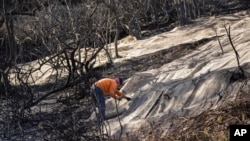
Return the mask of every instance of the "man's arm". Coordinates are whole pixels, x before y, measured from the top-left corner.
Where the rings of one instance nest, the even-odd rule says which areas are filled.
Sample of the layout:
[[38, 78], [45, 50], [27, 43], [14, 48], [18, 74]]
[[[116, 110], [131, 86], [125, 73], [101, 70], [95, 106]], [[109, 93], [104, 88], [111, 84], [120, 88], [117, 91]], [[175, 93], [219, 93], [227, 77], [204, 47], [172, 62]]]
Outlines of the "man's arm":
[[120, 98], [121, 96], [120, 100], [123, 98], [127, 99], [128, 101], [132, 99], [126, 96], [118, 90], [116, 90], [115, 92]]
[[126, 96], [117, 89], [117, 85], [115, 81], [114, 83], [111, 83], [109, 90], [109, 92], [110, 96], [114, 98], [114, 99], [121, 100], [122, 98], [126, 98], [128, 101], [132, 98], [130, 98]]
[[126, 98], [126, 96], [118, 90], [115, 91], [115, 92], [119, 97]]

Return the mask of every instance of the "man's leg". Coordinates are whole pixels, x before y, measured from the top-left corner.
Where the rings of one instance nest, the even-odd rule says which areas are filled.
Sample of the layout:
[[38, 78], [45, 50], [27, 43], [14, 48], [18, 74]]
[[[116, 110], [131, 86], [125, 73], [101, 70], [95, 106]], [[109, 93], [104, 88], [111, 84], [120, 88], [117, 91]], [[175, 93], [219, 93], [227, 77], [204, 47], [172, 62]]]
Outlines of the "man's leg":
[[105, 99], [104, 95], [102, 91], [99, 87], [95, 86], [94, 90], [96, 95], [97, 101], [99, 107], [98, 107], [100, 111], [102, 118], [103, 121], [105, 118], [105, 111], [106, 107], [105, 103]]

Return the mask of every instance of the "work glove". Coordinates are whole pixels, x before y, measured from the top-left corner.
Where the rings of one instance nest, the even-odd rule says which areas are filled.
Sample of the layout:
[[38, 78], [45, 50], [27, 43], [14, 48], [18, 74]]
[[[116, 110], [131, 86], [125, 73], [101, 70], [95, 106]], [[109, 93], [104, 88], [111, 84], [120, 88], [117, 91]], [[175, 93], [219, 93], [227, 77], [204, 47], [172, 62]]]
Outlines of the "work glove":
[[129, 101], [132, 99], [130, 97], [126, 97], [126, 100]]

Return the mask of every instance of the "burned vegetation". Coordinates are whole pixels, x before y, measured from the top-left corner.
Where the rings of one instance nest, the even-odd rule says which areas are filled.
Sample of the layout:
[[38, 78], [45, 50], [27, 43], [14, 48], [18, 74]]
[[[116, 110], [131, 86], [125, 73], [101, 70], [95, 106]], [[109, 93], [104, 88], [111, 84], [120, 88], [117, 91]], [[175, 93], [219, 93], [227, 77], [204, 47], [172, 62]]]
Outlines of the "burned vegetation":
[[[104, 131], [105, 129], [93, 120], [93, 122], [88, 120], [95, 109], [95, 103], [92, 98], [91, 86], [93, 82], [99, 79], [104, 75], [116, 75], [114, 71], [118, 65], [126, 66], [127, 64], [113, 64], [113, 58], [120, 58], [116, 43], [116, 50], [114, 56], [110, 51], [108, 45], [113, 42], [117, 43], [118, 40], [128, 35], [132, 35], [138, 40], [152, 36], [154, 32], [164, 28], [164, 31], [172, 29], [176, 25], [188, 24], [193, 19], [201, 16], [213, 14], [217, 14], [222, 10], [224, 14], [227, 7], [235, 6], [230, 12], [249, 8], [249, 3], [243, 0], [239, 1], [229, 0], [232, 3], [222, 2], [217, 7], [217, 1], [195, 0], [191, 2], [162, 0], [156, 1], [139, 1], [91, 0], [55, 0], [51, 1], [43, 0], [3, 0], [0, 5], [0, 47], [0, 140], [92, 140], [111, 139]], [[125, 76], [124, 72], [118, 72], [127, 78], [135, 72], [157, 67], [162, 64], [167, 63], [174, 57], [180, 57], [175, 53], [180, 50], [186, 50], [185, 53], [212, 39], [205, 39], [207, 40], [197, 41], [196, 45], [187, 44], [176, 47], [149, 55], [126, 61], [133, 65], [132, 72]], [[104, 69], [95, 67], [100, 51], [104, 51], [108, 66]], [[142, 67], [141, 60], [145, 62], [150, 62], [150, 66]], [[236, 7], [233, 2], [238, 2]], [[147, 31], [147, 34], [141, 31]]]

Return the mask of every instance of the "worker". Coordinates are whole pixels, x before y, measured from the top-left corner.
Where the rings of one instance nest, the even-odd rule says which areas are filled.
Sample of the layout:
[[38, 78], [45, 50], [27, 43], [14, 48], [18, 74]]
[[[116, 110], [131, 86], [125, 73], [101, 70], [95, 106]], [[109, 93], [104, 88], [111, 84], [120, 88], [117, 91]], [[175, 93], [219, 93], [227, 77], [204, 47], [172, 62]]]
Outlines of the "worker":
[[103, 120], [105, 120], [105, 113], [106, 107], [105, 100], [105, 96], [110, 96], [115, 99], [118, 100], [122, 100], [120, 99], [124, 98], [128, 101], [132, 99], [126, 96], [121, 92], [117, 89], [122, 85], [123, 81], [122, 78], [118, 77], [117, 77], [113, 79], [109, 78], [103, 78], [96, 82], [94, 86], [94, 90], [96, 98], [97, 103], [99, 107], [101, 114]]

